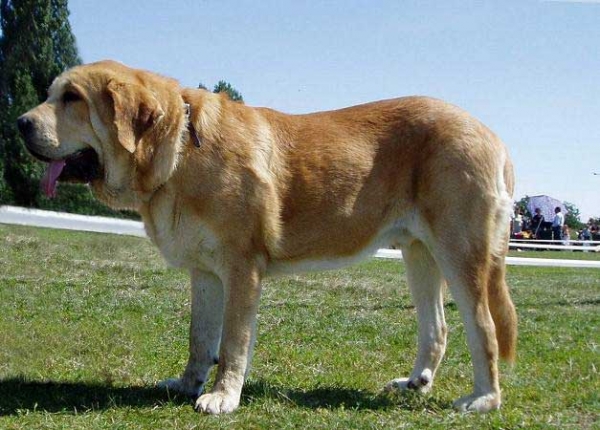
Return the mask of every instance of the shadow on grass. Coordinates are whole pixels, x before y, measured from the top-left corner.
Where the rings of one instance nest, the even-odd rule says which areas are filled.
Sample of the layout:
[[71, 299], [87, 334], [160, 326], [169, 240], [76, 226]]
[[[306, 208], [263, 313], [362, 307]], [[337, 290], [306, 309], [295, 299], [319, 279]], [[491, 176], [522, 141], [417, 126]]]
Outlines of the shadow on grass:
[[342, 409], [365, 410], [385, 410], [394, 409], [421, 410], [425, 409], [434, 410], [440, 410], [450, 408], [452, 404], [430, 396], [425, 396], [412, 392], [394, 394], [378, 393], [343, 387], [319, 387], [305, 390], [291, 389], [274, 386], [264, 381], [250, 381], [245, 385], [242, 398], [242, 403], [252, 402], [253, 399], [259, 400], [267, 398], [271, 398], [296, 407], [311, 409]]
[[[108, 385], [80, 382], [33, 381], [20, 378], [0, 379], [0, 417], [38, 411], [48, 412], [79, 413], [90, 411], [98, 411], [123, 407], [144, 408], [167, 405], [193, 405], [192, 399], [186, 396], [176, 396], [153, 386], [143, 387], [115, 387]], [[382, 410], [399, 408], [410, 410], [439, 410], [448, 408], [449, 404], [431, 397], [424, 397], [414, 393], [407, 393], [400, 395], [389, 395], [341, 387], [320, 387], [306, 390], [290, 389], [274, 386], [264, 381], [250, 381], [244, 387], [242, 398], [242, 406], [253, 402], [269, 399], [295, 407], [310, 409], [333, 409]]]
[[105, 410], [110, 408], [127, 407], [150, 407], [170, 403], [180, 405], [191, 404], [190, 399], [184, 396], [169, 395], [166, 391], [152, 386], [148, 387], [115, 387], [108, 385], [80, 382], [33, 381], [21, 378], [0, 379], [0, 416], [11, 415], [19, 413], [36, 411], [55, 412], [67, 412], [79, 413], [92, 410]]

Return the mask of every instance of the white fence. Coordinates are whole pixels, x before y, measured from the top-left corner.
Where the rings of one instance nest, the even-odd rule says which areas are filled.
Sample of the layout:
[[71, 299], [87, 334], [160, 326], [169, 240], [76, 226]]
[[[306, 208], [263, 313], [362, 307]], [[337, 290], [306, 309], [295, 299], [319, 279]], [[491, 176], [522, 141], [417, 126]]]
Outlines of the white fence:
[[106, 217], [89, 216], [55, 212], [34, 209], [30, 209], [8, 206], [0, 206], [0, 223], [52, 228], [82, 231], [128, 235], [142, 237], [147, 237], [142, 223], [137, 221], [117, 219]]
[[560, 244], [556, 241], [552, 243], [542, 244], [534, 243], [510, 242], [509, 246], [512, 249], [518, 249], [545, 250], [560, 250], [569, 251], [600, 252], [600, 245], [594, 245], [591, 241], [582, 243], [581, 245], [575, 245], [571, 242]]
[[[0, 206], [0, 223], [73, 230], [136, 236], [141, 237], [146, 237], [142, 222], [104, 217], [95, 217], [31, 209], [27, 209], [9, 206]], [[595, 268], [600, 269], [600, 261], [529, 258], [507, 257], [507, 264], [546, 267]], [[374, 257], [393, 259], [402, 259], [402, 254], [400, 250], [380, 249]], [[551, 246], [562, 249], [574, 248], [579, 251], [590, 250], [597, 250], [597, 247], [587, 248], [580, 246], [566, 247], [558, 245], [540, 244], [539, 247], [543, 249], [550, 249]], [[511, 247], [525, 248], [526, 243], [511, 243]]]
[[[523, 243], [529, 243], [533, 242], [538, 243], [557, 243], [557, 241], [555, 240], [529, 239], [512, 239], [511, 242], [516, 244]], [[573, 244], [594, 244], [592, 245], [600, 244], [600, 240], [568, 240], [568, 243]]]

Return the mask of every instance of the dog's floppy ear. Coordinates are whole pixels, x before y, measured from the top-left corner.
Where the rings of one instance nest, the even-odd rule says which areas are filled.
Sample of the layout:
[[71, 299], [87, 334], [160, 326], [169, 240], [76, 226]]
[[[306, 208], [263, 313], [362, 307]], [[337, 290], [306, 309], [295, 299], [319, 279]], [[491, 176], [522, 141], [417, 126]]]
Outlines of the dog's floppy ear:
[[112, 80], [107, 84], [107, 89], [113, 101], [114, 109], [114, 121], [117, 131], [117, 139], [124, 148], [131, 153], [135, 152], [138, 142], [144, 134], [156, 124], [164, 114], [157, 100], [150, 90], [138, 84], [117, 82]]

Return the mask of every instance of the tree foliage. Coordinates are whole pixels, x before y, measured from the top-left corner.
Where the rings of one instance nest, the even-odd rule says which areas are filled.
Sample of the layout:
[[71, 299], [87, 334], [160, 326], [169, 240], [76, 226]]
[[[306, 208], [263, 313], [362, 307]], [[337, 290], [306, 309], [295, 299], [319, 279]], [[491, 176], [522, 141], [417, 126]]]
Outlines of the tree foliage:
[[241, 94], [229, 83], [225, 81], [221, 80], [214, 86], [213, 93], [220, 93], [224, 92], [228, 95], [231, 100], [238, 102], [243, 102], [243, 98]]
[[526, 195], [526, 196], [515, 202], [515, 208], [520, 211], [523, 215], [529, 218], [530, 218], [534, 215], [529, 211], [528, 206], [530, 198], [530, 197]]
[[0, 22], [2, 33], [0, 40], [0, 157], [3, 182], [0, 186], [0, 202], [5, 203], [13, 203], [24, 206], [39, 206], [40, 201], [39, 182], [43, 167], [28, 155], [16, 128], [16, 119], [23, 113], [44, 100], [46, 96], [47, 89], [55, 77], [68, 68], [81, 63], [68, 19], [69, 13], [66, 0], [0, 0]]
[[[243, 103], [243, 97], [241, 93], [237, 90], [229, 83], [221, 79], [213, 88], [213, 93], [221, 93], [223, 92], [227, 94], [232, 101]], [[206, 86], [200, 83], [198, 87], [200, 89], [209, 90]]]
[[567, 212], [565, 215], [565, 224], [569, 226], [572, 229], [577, 230], [582, 229], [585, 223], [581, 222], [579, 209], [577, 208], [575, 204], [568, 202], [564, 202], [565, 207]]

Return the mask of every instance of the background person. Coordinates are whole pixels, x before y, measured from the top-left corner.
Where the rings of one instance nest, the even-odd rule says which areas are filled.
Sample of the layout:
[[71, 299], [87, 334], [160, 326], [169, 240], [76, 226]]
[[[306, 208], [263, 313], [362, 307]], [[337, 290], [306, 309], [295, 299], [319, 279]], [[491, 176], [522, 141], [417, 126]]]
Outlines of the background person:
[[555, 216], [552, 224], [553, 240], [558, 241], [562, 240], [562, 232], [564, 224], [564, 216], [561, 211], [561, 207], [556, 207], [554, 211], [555, 212]]
[[534, 215], [531, 220], [531, 229], [533, 233], [533, 237], [536, 239], [539, 239], [539, 233], [541, 229], [542, 225], [542, 224], [545, 220], [543, 215], [541, 213], [541, 209], [539, 208], [535, 208]]
[[568, 225], [564, 224], [562, 230], [562, 241], [563, 245], [567, 246], [570, 245], [570, 230]]
[[523, 229], [523, 216], [521, 212], [521, 210], [517, 210], [513, 219], [513, 224], [512, 228], [513, 236], [516, 236], [521, 234]]

